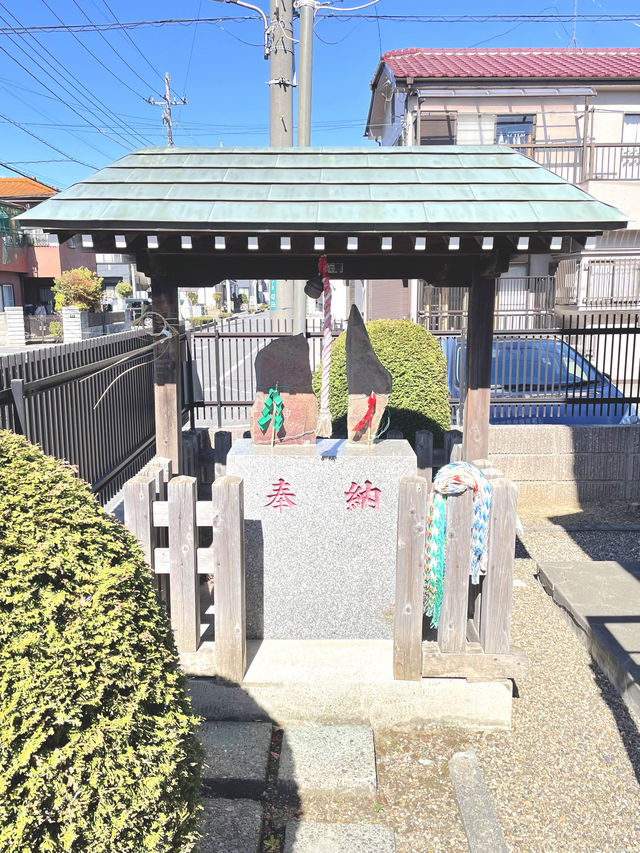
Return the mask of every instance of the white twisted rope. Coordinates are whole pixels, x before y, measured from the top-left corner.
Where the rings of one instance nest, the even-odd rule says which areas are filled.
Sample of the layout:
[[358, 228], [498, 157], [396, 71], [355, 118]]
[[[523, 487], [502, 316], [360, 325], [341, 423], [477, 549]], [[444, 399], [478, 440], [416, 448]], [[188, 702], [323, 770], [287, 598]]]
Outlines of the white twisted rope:
[[328, 264], [327, 259], [324, 255], [319, 258], [318, 264], [319, 272], [323, 280], [323, 303], [324, 311], [323, 334], [321, 393], [321, 406], [319, 416], [317, 434], [322, 437], [330, 437], [332, 432], [332, 423], [329, 405], [330, 383], [331, 350], [332, 344], [331, 301], [331, 287], [328, 272]]

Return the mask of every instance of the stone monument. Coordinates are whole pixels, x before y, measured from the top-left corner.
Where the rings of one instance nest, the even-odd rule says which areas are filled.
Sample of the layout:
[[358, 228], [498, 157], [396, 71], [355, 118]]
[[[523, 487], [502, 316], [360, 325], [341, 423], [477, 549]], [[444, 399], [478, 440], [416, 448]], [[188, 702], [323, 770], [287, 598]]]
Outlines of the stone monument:
[[391, 389], [391, 378], [374, 354], [357, 308], [350, 318], [347, 352], [349, 386], [350, 438], [356, 440], [316, 439], [315, 426], [318, 409], [311, 387], [308, 351], [305, 336], [283, 338], [269, 345], [257, 357], [258, 394], [251, 414], [252, 438], [236, 441], [227, 458], [227, 471], [244, 479], [246, 595], [247, 629], [248, 638], [313, 639], [381, 639], [393, 636], [398, 499], [400, 478], [416, 475], [416, 456], [407, 441], [362, 441], [369, 431], [352, 428], [367, 414], [372, 390], [377, 398], [370, 417], [371, 435], [375, 435]]
[[318, 417], [318, 405], [312, 386], [308, 344], [304, 334], [276, 339], [259, 352], [255, 360], [255, 366], [257, 394], [250, 416], [252, 441], [257, 445], [277, 446], [303, 444], [314, 445], [316, 440], [316, 428]]
[[362, 317], [355, 303], [351, 308], [346, 337], [346, 359], [348, 394], [348, 414], [347, 421], [349, 442], [359, 442], [364, 438], [370, 441], [376, 436], [392, 390], [392, 378], [390, 373], [382, 364], [374, 352]]

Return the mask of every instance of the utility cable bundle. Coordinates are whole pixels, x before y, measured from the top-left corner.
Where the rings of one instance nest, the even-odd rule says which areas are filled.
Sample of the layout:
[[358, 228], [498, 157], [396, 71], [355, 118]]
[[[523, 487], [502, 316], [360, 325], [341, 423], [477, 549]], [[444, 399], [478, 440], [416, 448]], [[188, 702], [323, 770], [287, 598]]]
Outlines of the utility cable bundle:
[[443, 467], [435, 478], [428, 508], [426, 540], [425, 544], [424, 613], [430, 617], [432, 629], [438, 626], [442, 602], [445, 568], [447, 496], [463, 494], [467, 489], [473, 489], [473, 519], [471, 531], [471, 579], [474, 584], [479, 584], [480, 575], [486, 573], [488, 556], [487, 548], [488, 520], [491, 501], [491, 487], [489, 481], [477, 468], [466, 462], [453, 462]]

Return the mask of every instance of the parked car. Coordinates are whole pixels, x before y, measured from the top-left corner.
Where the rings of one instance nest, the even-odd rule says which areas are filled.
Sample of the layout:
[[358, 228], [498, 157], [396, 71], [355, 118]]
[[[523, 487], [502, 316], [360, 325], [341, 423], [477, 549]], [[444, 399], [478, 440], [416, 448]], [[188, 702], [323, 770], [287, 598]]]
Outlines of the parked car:
[[[527, 424], [548, 423], [574, 425], [607, 424], [619, 424], [624, 416], [637, 414], [636, 407], [623, 402], [615, 402], [624, 397], [607, 375], [599, 371], [580, 353], [559, 337], [535, 338], [497, 336], [493, 343], [491, 378], [491, 398], [490, 421], [496, 424], [518, 423]], [[447, 361], [447, 373], [450, 398], [459, 401], [461, 384], [460, 377], [464, 377], [465, 359], [460, 337], [442, 336], [440, 342]]]
[[151, 300], [142, 298], [127, 298], [123, 301], [125, 302], [125, 307], [131, 311], [132, 319], [138, 319], [144, 312], [151, 310]]

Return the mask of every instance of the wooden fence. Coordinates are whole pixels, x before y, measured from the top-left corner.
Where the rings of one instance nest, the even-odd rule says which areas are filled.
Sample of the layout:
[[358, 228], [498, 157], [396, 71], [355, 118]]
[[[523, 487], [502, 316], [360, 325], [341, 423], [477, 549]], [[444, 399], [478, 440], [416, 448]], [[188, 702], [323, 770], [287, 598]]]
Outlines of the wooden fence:
[[515, 484], [505, 478], [485, 460], [474, 462], [491, 482], [492, 492], [488, 537], [488, 565], [486, 574], [477, 586], [470, 584], [472, 510], [472, 493], [468, 490], [461, 495], [448, 497], [443, 600], [436, 640], [428, 639], [423, 616], [424, 557], [428, 498], [432, 484], [422, 477], [402, 477], [399, 496], [394, 637], [394, 679], [419, 680], [423, 677], [462, 677], [480, 680], [519, 678], [527, 672], [527, 657], [521, 650], [510, 645], [517, 492]]
[[156, 459], [139, 474], [126, 483], [124, 489], [124, 523], [138, 540], [148, 563], [156, 578], [156, 585], [168, 608], [177, 648], [180, 653], [192, 653], [198, 650], [201, 640], [200, 575], [213, 576], [214, 604], [214, 631], [216, 674], [230, 681], [241, 682], [246, 671], [246, 629], [243, 480], [234, 476], [224, 476], [213, 482], [211, 501], [197, 501], [197, 479], [189, 476], [171, 477], [171, 462], [167, 459]]

